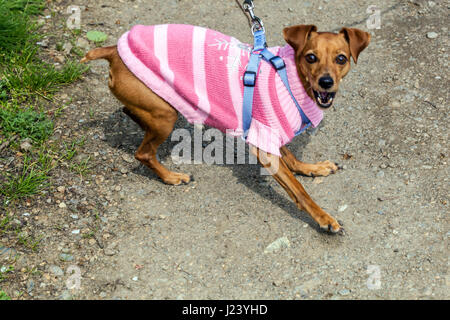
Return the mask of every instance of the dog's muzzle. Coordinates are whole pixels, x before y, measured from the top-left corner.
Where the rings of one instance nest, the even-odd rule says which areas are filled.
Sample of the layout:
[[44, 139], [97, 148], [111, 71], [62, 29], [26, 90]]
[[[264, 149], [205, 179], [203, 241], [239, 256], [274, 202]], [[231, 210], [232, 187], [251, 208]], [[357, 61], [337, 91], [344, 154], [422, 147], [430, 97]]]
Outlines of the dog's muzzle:
[[324, 91], [322, 92], [313, 90], [314, 95], [317, 102], [320, 107], [325, 108], [329, 108], [332, 104], [336, 94], [336, 92], [330, 92]]

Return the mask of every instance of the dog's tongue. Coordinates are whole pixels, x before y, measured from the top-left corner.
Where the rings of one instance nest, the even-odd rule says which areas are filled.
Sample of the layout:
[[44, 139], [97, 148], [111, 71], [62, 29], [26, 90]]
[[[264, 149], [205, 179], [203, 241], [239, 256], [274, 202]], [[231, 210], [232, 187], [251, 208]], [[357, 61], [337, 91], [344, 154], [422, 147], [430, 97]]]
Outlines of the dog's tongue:
[[320, 92], [321, 99], [325, 101], [329, 100], [328, 99], [328, 92]]

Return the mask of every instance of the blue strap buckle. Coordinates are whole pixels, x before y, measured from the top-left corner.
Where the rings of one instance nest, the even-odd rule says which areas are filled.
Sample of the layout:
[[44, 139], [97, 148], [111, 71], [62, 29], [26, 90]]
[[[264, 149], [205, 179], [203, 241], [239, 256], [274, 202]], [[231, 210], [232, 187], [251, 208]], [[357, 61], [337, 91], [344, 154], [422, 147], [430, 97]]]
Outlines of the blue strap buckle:
[[284, 69], [286, 66], [282, 58], [278, 56], [273, 56], [269, 61], [277, 71]]
[[249, 87], [254, 87], [256, 82], [256, 72], [251, 71], [247, 71], [244, 73], [243, 80], [244, 86]]

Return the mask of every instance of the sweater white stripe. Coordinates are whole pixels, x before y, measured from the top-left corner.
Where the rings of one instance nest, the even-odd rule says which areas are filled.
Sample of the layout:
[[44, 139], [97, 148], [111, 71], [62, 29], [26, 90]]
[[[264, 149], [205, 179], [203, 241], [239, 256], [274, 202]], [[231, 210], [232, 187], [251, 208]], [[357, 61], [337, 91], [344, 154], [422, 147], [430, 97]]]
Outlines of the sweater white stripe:
[[193, 55], [192, 53], [193, 61], [194, 87], [195, 93], [199, 99], [198, 104], [199, 109], [205, 112], [204, 113], [202, 123], [206, 120], [210, 112], [211, 107], [209, 102], [206, 84], [206, 77], [204, 51], [206, 35], [206, 29], [199, 27], [194, 27], [193, 30]]
[[174, 75], [173, 71], [169, 68], [168, 49], [168, 43], [167, 45], [168, 37], [167, 38], [168, 30], [168, 24], [164, 25], [159, 25], [155, 26], [154, 31], [154, 49], [155, 55], [158, 59], [160, 63], [160, 73], [171, 86], [174, 82]]
[[[242, 129], [243, 125], [242, 120], [242, 111], [243, 97], [241, 93], [240, 82], [241, 82], [240, 75], [239, 65], [242, 53], [242, 49], [237, 46], [240, 42], [236, 39], [232, 37], [230, 41], [231, 45], [230, 45], [227, 59], [228, 73], [228, 77], [229, 87], [231, 91], [232, 104], [236, 114], [238, 124], [237, 129]], [[238, 63], [236, 63], [236, 59], [239, 59]]]

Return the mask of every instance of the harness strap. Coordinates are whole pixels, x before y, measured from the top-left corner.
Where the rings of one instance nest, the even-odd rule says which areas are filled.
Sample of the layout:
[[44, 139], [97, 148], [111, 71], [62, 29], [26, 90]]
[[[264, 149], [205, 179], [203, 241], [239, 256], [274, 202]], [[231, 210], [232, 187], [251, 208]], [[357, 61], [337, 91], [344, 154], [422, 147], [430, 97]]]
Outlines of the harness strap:
[[[246, 138], [251, 124], [252, 116], [252, 110], [254, 93], [254, 89], [261, 59], [263, 59], [270, 63], [276, 70], [286, 88], [295, 104], [302, 118], [302, 123], [299, 130], [294, 134], [297, 136], [308, 128], [311, 124], [311, 122], [301, 108], [294, 96], [290, 88], [285, 64], [282, 58], [271, 53], [267, 48], [264, 30], [259, 30], [254, 33], [254, 47], [251, 53], [248, 65], [243, 77], [244, 88], [243, 103], [243, 132], [244, 130], [243, 138]], [[302, 127], [303, 123], [305, 126]]]
[[277, 71], [277, 72], [289, 93], [299, 112], [302, 119], [302, 123], [306, 124], [302, 129], [302, 125], [301, 125], [299, 130], [295, 134], [296, 136], [300, 134], [306, 130], [311, 124], [311, 122], [302, 109], [293, 94], [289, 84], [286, 68], [286, 66], [282, 58], [271, 53], [269, 50], [265, 49], [261, 53], [264, 59], [272, 64], [272, 65]]

